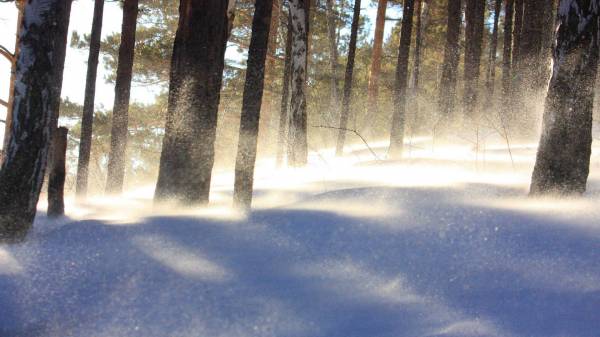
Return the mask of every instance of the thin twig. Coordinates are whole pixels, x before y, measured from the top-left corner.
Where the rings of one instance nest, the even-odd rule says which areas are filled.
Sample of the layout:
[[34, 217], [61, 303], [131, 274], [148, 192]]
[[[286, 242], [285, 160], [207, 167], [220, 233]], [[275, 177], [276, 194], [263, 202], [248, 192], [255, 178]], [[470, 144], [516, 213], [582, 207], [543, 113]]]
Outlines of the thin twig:
[[360, 138], [365, 145], [377, 161], [381, 161], [381, 160], [374, 151], [369, 145], [365, 139], [357, 130], [353, 129], [344, 128], [325, 125], [314, 125], [311, 127], [320, 128], [333, 129], [338, 130], [342, 130], [353, 133]]

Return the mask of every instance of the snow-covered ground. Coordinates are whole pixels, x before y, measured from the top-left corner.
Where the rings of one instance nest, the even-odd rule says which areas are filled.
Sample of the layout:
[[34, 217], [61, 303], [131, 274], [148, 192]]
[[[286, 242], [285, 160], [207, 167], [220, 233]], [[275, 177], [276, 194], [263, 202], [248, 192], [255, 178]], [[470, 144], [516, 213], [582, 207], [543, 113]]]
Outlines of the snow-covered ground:
[[567, 200], [533, 200], [526, 196], [535, 147], [514, 146], [512, 164], [504, 147], [489, 147], [477, 156], [466, 146], [430, 148], [426, 140], [419, 144], [416, 140], [407, 160], [396, 162], [375, 161], [369, 152], [358, 146], [343, 159], [333, 160], [330, 150], [311, 154], [311, 164], [307, 169], [272, 171], [268, 162], [257, 173], [256, 209], [246, 217], [230, 210], [232, 174], [228, 172], [216, 173], [211, 207], [200, 209], [151, 208], [152, 187], [131, 191], [122, 198], [93, 198], [83, 205], [68, 204], [66, 218], [50, 221], [41, 213], [27, 242], [16, 245], [0, 245], [0, 337], [52, 336], [290, 336], [322, 337], [433, 336], [600, 336], [600, 158], [594, 155], [588, 193], [582, 198]]

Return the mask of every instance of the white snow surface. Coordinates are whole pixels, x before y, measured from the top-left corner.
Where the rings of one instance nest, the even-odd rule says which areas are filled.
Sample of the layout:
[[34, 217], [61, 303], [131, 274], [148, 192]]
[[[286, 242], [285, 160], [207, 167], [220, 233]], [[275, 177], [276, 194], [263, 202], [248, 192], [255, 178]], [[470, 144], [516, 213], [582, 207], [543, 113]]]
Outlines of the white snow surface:
[[[348, 149], [345, 158], [333, 159], [333, 149], [311, 154], [309, 168], [274, 171], [271, 161], [258, 164], [254, 210], [245, 216], [230, 209], [232, 172], [215, 172], [211, 206], [186, 210], [151, 206], [153, 186], [130, 191], [120, 198], [95, 197], [82, 204], [68, 203], [66, 217], [50, 221], [41, 211], [26, 243], [0, 246], [0, 337], [52, 336], [304, 336], [309, 337], [496, 336], [600, 336], [600, 157], [594, 152], [588, 192], [583, 197], [566, 200], [528, 198], [526, 194], [535, 151], [534, 145], [513, 146], [514, 169], [503, 146], [491, 147], [477, 157], [469, 146], [438, 147], [433, 152], [426, 140], [413, 140], [413, 149], [402, 162], [376, 161], [360, 146]], [[371, 144], [384, 156], [382, 144]]]

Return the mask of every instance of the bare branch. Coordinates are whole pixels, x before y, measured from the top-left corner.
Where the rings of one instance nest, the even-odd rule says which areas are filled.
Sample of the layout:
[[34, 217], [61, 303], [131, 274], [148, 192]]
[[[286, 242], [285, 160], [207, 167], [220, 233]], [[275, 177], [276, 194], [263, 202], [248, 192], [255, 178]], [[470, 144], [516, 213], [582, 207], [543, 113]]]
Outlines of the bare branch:
[[365, 145], [377, 161], [381, 161], [381, 160], [374, 151], [369, 145], [365, 139], [357, 130], [353, 129], [343, 128], [325, 125], [314, 125], [311, 127], [320, 128], [333, 129], [338, 130], [342, 130], [353, 133], [360, 138]]
[[12, 64], [15, 60], [15, 57], [13, 53], [11, 53], [8, 49], [1, 45], [0, 46], [0, 54], [10, 61]]

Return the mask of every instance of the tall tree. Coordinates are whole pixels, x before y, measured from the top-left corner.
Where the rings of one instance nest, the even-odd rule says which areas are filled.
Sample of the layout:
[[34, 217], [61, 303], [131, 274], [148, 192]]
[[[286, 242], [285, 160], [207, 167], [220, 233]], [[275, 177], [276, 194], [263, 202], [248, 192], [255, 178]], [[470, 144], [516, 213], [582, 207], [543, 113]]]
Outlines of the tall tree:
[[58, 113], [55, 109], [58, 105], [62, 83], [57, 81], [58, 73], [64, 68], [64, 59], [62, 50], [66, 50], [66, 38], [71, 4], [70, 0], [32, 0], [25, 3], [19, 43], [20, 50], [16, 64], [16, 71], [12, 112], [11, 134], [6, 153], [0, 172], [0, 240], [6, 241], [22, 239], [32, 224], [35, 217], [37, 205], [46, 167], [49, 145], [55, 126], [52, 124]]
[[553, 72], [546, 100], [542, 133], [532, 178], [530, 193], [536, 195], [552, 193], [565, 194], [579, 194], [585, 192], [589, 172], [592, 138], [592, 114], [594, 82], [597, 72], [599, 53], [598, 35], [600, 15], [600, 0], [562, 0], [559, 8], [558, 17], [560, 23], [553, 57], [554, 61]]
[[347, 125], [350, 113], [350, 108], [355, 57], [359, 22], [360, 18], [360, 12], [361, 0], [355, 0], [354, 4], [353, 17], [351, 28], [351, 32], [348, 55], [345, 74], [344, 89], [343, 95], [342, 110], [340, 117], [340, 121], [336, 146], [336, 155], [340, 156], [343, 154]]
[[327, 20], [327, 33], [329, 49], [329, 60], [331, 71], [330, 88], [331, 86], [330, 105], [330, 114], [331, 112], [334, 116], [338, 110], [339, 101], [338, 94], [338, 77], [337, 73], [338, 61], [338, 53], [336, 31], [336, 14], [334, 8], [334, 0], [326, 0]]
[[20, 32], [22, 24], [23, 12], [25, 0], [17, 0], [15, 4], [18, 12], [17, 17], [17, 26], [15, 44], [15, 50], [11, 62], [11, 74], [9, 88], [9, 95], [7, 104], [5, 125], [5, 129], [2, 149], [5, 150], [7, 149], [9, 140], [11, 133], [12, 116], [12, 112], [14, 96], [14, 87], [16, 71], [16, 60], [18, 56], [19, 52], [19, 40]]
[[288, 6], [286, 43], [285, 48], [285, 57], [282, 84], [282, 91], [279, 120], [277, 145], [276, 162], [277, 167], [281, 167], [283, 163], [286, 141], [287, 128], [289, 119], [289, 110], [288, 106], [290, 101], [289, 97], [291, 82], [290, 83], [291, 77], [292, 55], [292, 42], [293, 38], [292, 33], [292, 17]]
[[546, 3], [553, 0], [529, 0], [524, 2], [524, 18], [519, 50], [519, 71], [521, 74], [520, 89], [530, 89], [533, 91], [539, 90], [544, 86], [543, 79], [543, 73], [545, 70], [541, 68], [545, 63], [542, 53], [544, 49], [544, 39], [546, 35], [546, 31], [549, 27], [545, 25], [546, 21], [545, 16], [547, 15], [546, 10], [548, 7]]
[[512, 63], [512, 48], [513, 28], [514, 6], [515, 0], [505, 0], [505, 14], [504, 23], [503, 50], [502, 73], [502, 118], [506, 120], [506, 118], [509, 113], [511, 91], [512, 73], [511, 75]]
[[496, 59], [498, 40], [498, 32], [499, 18], [502, 5], [502, 0], [495, 0], [494, 13], [494, 17], [492, 33], [492, 38], [489, 50], [488, 61], [488, 65], [486, 75], [486, 85], [488, 100], [489, 102], [493, 98], [495, 87], [496, 63]]
[[90, 40], [90, 47], [88, 59], [83, 111], [82, 115], [78, 162], [76, 182], [76, 193], [78, 197], [85, 197], [87, 193], [88, 179], [88, 172], [91, 150], [93, 121], [95, 94], [95, 88], [100, 47], [103, 14], [104, 0], [95, 0], [94, 10]]
[[460, 47], [459, 42], [462, 19], [461, 0], [455, 0], [453, 1], [448, 1], [447, 14], [447, 19], [446, 40], [444, 52], [444, 58], [442, 70], [442, 74], [439, 88], [438, 101], [439, 110], [443, 117], [453, 118], [456, 99], [456, 94], [457, 76], [460, 53]]
[[368, 111], [368, 115], [370, 116], [378, 112], [379, 77], [381, 70], [381, 63], [383, 39], [385, 24], [385, 18], [388, 0], [378, 0], [378, 6], [374, 34], [373, 47], [371, 56], [371, 60], [368, 84], [368, 99], [367, 103]]
[[233, 11], [233, 1], [211, 0], [180, 0], [179, 21], [173, 48], [169, 89], [169, 100], [158, 179], [155, 194], [155, 200], [173, 199], [185, 203], [208, 203], [212, 170], [214, 161], [214, 149], [219, 101], [224, 67], [224, 57]]
[[106, 193], [121, 193], [123, 188], [123, 184], [125, 172], [125, 158], [128, 134], [128, 115], [134, 55], [136, 26], [138, 11], [138, 0], [125, 0], [123, 4], [123, 17], [121, 31], [121, 37], [115, 86], [115, 94], [112, 118], [111, 140], [108, 164], [108, 168], [106, 186]]
[[303, 166], [307, 163], [308, 155], [307, 132], [307, 113], [306, 90], [308, 51], [308, 46], [310, 0], [290, 0], [290, 12], [292, 19], [292, 41], [291, 100], [291, 107], [288, 135], [288, 165], [295, 167], [299, 167]]
[[412, 78], [412, 91], [413, 101], [412, 108], [414, 111], [414, 116], [412, 130], [414, 130], [410, 132], [419, 131], [421, 127], [421, 118], [419, 108], [420, 84], [420, 79], [423, 38], [424, 30], [425, 26], [423, 22], [427, 15], [428, 8], [426, 0], [417, 0], [416, 10], [415, 37], [415, 44], [413, 65]]
[[478, 101], [478, 96], [480, 68], [482, 49], [484, 24], [485, 4], [486, 0], [467, 0], [465, 14], [466, 21], [465, 34], [464, 76], [464, 89], [463, 98], [465, 117], [477, 119], [476, 113]]
[[513, 52], [512, 59], [513, 65], [512, 64], [513, 71], [519, 69], [520, 53], [524, 16], [524, 0], [514, 0], [514, 18], [513, 41]]
[[414, 0], [404, 0], [403, 9], [403, 15], [398, 56], [395, 76], [394, 97], [394, 106], [390, 138], [389, 153], [389, 157], [393, 159], [401, 158], [403, 149], [404, 132], [405, 128], [406, 100], [408, 81], [408, 65], [411, 41], [414, 9]]
[[251, 207], [253, 188], [253, 179], [256, 156], [256, 152], [265, 72], [265, 63], [269, 41], [269, 35], [273, 0], [256, 0], [252, 29], [251, 39], [249, 48], [240, 124], [237, 154], [235, 169], [234, 204], [241, 208], [247, 209]]

